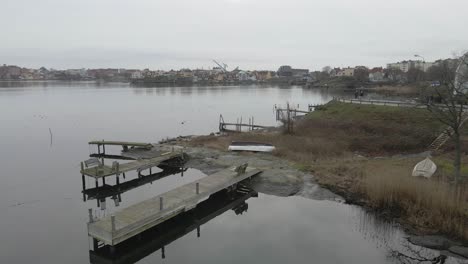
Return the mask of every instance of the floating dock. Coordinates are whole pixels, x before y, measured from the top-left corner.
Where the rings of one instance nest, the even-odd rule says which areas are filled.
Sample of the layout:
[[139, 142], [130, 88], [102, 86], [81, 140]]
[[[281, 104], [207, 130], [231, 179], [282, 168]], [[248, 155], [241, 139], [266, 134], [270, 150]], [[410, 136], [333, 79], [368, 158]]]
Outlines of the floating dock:
[[90, 221], [88, 224], [88, 235], [94, 239], [102, 242], [107, 245], [114, 246], [157, 225], [182, 213], [193, 209], [201, 202], [210, 196], [224, 189], [234, 189], [237, 183], [250, 178], [262, 172], [254, 168], [249, 168], [245, 165], [235, 168], [227, 169], [205, 177], [197, 181], [184, 185], [152, 198], [126, 208], [110, 216], [97, 220], [92, 215], [92, 210], [89, 211], [90, 217]]

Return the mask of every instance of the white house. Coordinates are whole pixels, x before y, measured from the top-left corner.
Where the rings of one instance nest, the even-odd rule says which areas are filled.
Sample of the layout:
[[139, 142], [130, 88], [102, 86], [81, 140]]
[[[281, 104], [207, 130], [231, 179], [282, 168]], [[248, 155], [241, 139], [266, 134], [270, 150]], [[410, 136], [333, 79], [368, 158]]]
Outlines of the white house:
[[143, 78], [143, 75], [141, 71], [134, 71], [131, 75], [131, 79], [139, 79]]

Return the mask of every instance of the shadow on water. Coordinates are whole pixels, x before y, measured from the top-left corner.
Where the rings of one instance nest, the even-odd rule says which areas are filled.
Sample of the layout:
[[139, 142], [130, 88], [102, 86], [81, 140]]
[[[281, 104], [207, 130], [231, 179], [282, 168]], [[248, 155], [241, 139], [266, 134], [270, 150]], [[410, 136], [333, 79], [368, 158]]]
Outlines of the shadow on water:
[[197, 229], [197, 237], [201, 237], [201, 225], [206, 223], [229, 210], [233, 210], [238, 215], [248, 211], [248, 205], [246, 202], [249, 198], [259, 196], [255, 191], [251, 190], [247, 192], [230, 192], [222, 191], [213, 195], [208, 199], [202, 202], [194, 209], [179, 215], [164, 222], [145, 232], [115, 246], [114, 249], [106, 245], [100, 246], [94, 239], [93, 249], [89, 251], [91, 263], [134, 263], [161, 249], [161, 259], [166, 258], [165, 247], [173, 242]]
[[161, 166], [162, 171], [148, 175], [142, 175], [138, 178], [120, 183], [119, 181], [114, 185], [105, 184], [101, 186], [93, 188], [83, 189], [83, 200], [97, 200], [97, 206], [104, 210], [106, 206], [106, 199], [109, 198], [114, 201], [117, 208], [122, 200], [121, 195], [126, 192], [139, 187], [146, 184], [151, 184], [155, 181], [172, 175], [181, 174], [183, 177], [183, 173], [188, 169], [181, 167]]

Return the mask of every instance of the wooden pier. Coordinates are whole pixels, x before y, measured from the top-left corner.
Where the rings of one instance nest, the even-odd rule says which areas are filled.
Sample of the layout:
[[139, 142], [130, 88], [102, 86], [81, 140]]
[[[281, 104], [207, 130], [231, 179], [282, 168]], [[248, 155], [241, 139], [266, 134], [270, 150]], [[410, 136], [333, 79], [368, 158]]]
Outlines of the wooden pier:
[[[128, 151], [129, 147], [133, 148], [135, 147], [147, 149], [152, 149], [153, 145], [149, 143], [134, 142], [118, 141], [108, 141], [103, 140], [99, 141], [91, 141], [87, 143], [90, 145], [97, 145], [98, 147], [98, 154], [106, 154], [105, 151], [105, 146], [107, 145], [118, 146], [122, 146], [123, 150], [124, 151]], [[101, 150], [101, 145], [102, 147], [102, 153]]]
[[291, 108], [289, 104], [288, 103], [286, 108], [276, 107], [276, 104], [275, 107], [276, 117], [276, 121], [285, 120], [289, 120], [287, 119], [298, 117], [299, 115], [297, 114], [304, 114], [300, 116], [302, 116], [310, 113], [314, 111], [315, 109], [316, 108], [322, 106], [318, 104], [315, 105], [311, 104], [308, 105], [308, 110], [300, 110], [295, 108]]
[[242, 118], [238, 119], [237, 119], [236, 123], [229, 123], [225, 122], [223, 117], [224, 116], [220, 115], [219, 124], [219, 131], [222, 132], [242, 132], [242, 127], [246, 127], [248, 131], [252, 131], [255, 130], [268, 128], [267, 126], [255, 125], [254, 123], [254, 119], [253, 117], [249, 118], [249, 123], [243, 123], [243, 122]]
[[[145, 232], [138, 236], [117, 245], [115, 252], [111, 252], [107, 246], [101, 246], [95, 245], [96, 247], [89, 251], [90, 257], [90, 263], [98, 264], [111, 263], [115, 264], [124, 263], [135, 263], [141, 260], [159, 250], [160, 250], [162, 259], [166, 259], [166, 247], [180, 238], [196, 230], [197, 237], [201, 237], [201, 226], [227, 211], [232, 210], [237, 214], [242, 214], [247, 211], [248, 205], [246, 202], [249, 198], [259, 196], [254, 190], [247, 190], [245, 189], [240, 192], [229, 193], [225, 192], [220, 192], [199, 204], [194, 210], [177, 216]], [[172, 256], [178, 253], [173, 252]]]
[[201, 202], [210, 196], [224, 189], [234, 189], [237, 184], [262, 172], [254, 168], [248, 168], [246, 165], [224, 170], [196, 181], [171, 190], [165, 193], [126, 208], [110, 216], [98, 220], [93, 218], [92, 209], [89, 209], [90, 222], [88, 224], [88, 235], [93, 238], [107, 245], [114, 246], [157, 225], [182, 213], [193, 209]]
[[149, 183], [153, 183], [153, 182], [168, 176], [179, 174], [183, 175], [187, 168], [173, 167], [168, 167], [163, 169], [163, 171], [144, 176], [121, 183], [118, 180], [115, 185], [110, 185], [106, 184], [102, 186], [94, 188], [85, 189], [84, 188], [82, 192], [84, 196], [83, 199], [85, 201], [94, 199], [98, 201], [98, 207], [100, 206], [100, 202], [106, 198], [117, 199], [121, 202], [121, 194]]
[[[178, 152], [168, 152], [160, 155], [160, 156], [149, 159], [143, 159], [121, 164], [114, 162], [112, 166], [110, 166], [103, 164], [97, 160], [90, 160], [81, 163], [81, 174], [97, 179], [106, 177], [114, 175], [118, 176], [127, 172], [132, 171], [136, 171], [140, 173], [142, 170], [149, 169], [156, 167], [165, 162], [177, 158], [183, 158], [185, 154]], [[90, 167], [85, 168], [85, 163], [90, 162], [94, 163]]]

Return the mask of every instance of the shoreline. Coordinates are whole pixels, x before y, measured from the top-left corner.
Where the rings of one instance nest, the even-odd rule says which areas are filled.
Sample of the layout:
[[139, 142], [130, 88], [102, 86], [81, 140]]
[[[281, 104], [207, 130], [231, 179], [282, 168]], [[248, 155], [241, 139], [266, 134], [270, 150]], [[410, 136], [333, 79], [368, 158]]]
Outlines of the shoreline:
[[[254, 189], [265, 194], [284, 197], [300, 195], [300, 192], [305, 191], [307, 181], [317, 185], [319, 189], [307, 198], [334, 201], [356, 206], [388, 222], [397, 223], [402, 230], [408, 235], [407, 240], [412, 244], [435, 250], [440, 250], [442, 254], [468, 259], [468, 242], [445, 234], [430, 232], [426, 228], [415, 226], [400, 215], [390, 210], [379, 210], [369, 205], [365, 198], [360, 194], [348, 191], [345, 187], [332, 184], [327, 184], [322, 181], [327, 176], [307, 170], [293, 161], [282, 159], [271, 154], [243, 152], [233, 152], [217, 149], [210, 146], [194, 146], [191, 142], [208, 136], [203, 135], [193, 136], [182, 136], [159, 143], [170, 146], [180, 146], [187, 150], [190, 157], [189, 166], [200, 170], [206, 174], [212, 173], [218, 169], [222, 169], [233, 161], [241, 163], [246, 162], [255, 167], [260, 165], [267, 171], [259, 179], [253, 182]], [[425, 152], [411, 155], [413, 160], [425, 156]], [[377, 159], [404, 159], [405, 157], [392, 156], [394, 157], [380, 157]], [[215, 137], [223, 137], [222, 134]], [[333, 162], [339, 162], [339, 158]], [[376, 158], [368, 158], [371, 160]]]
[[[468, 235], [466, 225], [458, 233], [450, 223], [446, 226], [438, 225], [444, 218], [436, 217], [439, 211], [444, 215], [445, 205], [432, 208], [430, 204], [420, 204], [411, 202], [412, 188], [433, 188], [436, 184], [450, 191], [452, 187], [444, 182], [450, 174], [450, 155], [446, 153], [437, 154], [434, 159], [440, 168], [436, 174], [434, 182], [415, 178], [410, 175], [415, 164], [426, 157], [427, 153], [421, 146], [428, 146], [434, 134], [427, 129], [437, 129], [436, 125], [420, 117], [428, 114], [423, 110], [416, 110], [408, 117], [408, 110], [385, 106], [346, 105], [338, 103], [322, 111], [314, 112], [296, 123], [296, 135], [286, 135], [281, 132], [281, 127], [274, 130], [231, 134], [193, 137], [185, 144], [227, 152], [227, 146], [232, 141], [255, 141], [274, 144], [278, 149], [271, 155], [286, 160], [301, 171], [311, 174], [318, 185], [344, 198], [346, 203], [356, 205], [383, 217], [388, 220], [398, 222], [410, 235], [416, 235], [413, 240], [428, 245], [437, 244], [438, 249], [448, 250], [450, 246], [468, 245]], [[343, 128], [343, 123], [353, 122], [354, 126], [350, 128], [354, 130], [361, 125], [368, 131], [362, 135], [343, 132], [337, 135], [335, 130], [331, 130], [331, 123], [336, 122], [337, 128]], [[466, 216], [462, 216], [462, 208], [456, 208], [445, 216], [456, 224], [466, 222]], [[389, 205], [385, 205], [386, 196], [408, 195], [407, 191], [397, 186], [402, 181], [410, 193], [408, 197], [404, 196], [395, 200]], [[424, 121], [419, 124], [411, 124], [409, 127], [402, 125], [398, 115]], [[373, 133], [380, 133], [375, 129], [380, 129], [385, 133], [394, 133], [393, 136], [386, 136], [387, 143], [379, 136], [375, 142], [369, 138]], [[400, 133], [412, 133], [415, 134], [407, 139], [400, 137]], [[387, 194], [375, 193], [377, 190], [396, 192]], [[401, 148], [395, 148], [400, 140], [403, 144]], [[428, 238], [418, 240], [418, 235]], [[322, 119], [327, 120], [325, 124], [318, 121]], [[395, 128], [397, 121], [402, 127]], [[403, 142], [412, 142], [412, 145], [407, 145]], [[413, 195], [426, 195], [424, 192]], [[420, 133], [426, 129], [426, 134]], [[441, 243], [434, 243], [434, 239]], [[468, 257], [468, 253], [461, 256]], [[388, 190], [381, 188], [394, 188]]]

